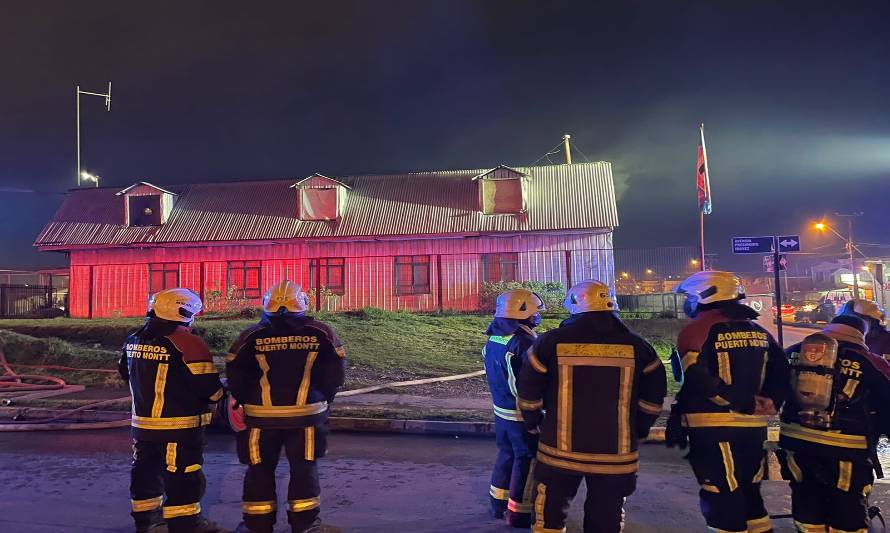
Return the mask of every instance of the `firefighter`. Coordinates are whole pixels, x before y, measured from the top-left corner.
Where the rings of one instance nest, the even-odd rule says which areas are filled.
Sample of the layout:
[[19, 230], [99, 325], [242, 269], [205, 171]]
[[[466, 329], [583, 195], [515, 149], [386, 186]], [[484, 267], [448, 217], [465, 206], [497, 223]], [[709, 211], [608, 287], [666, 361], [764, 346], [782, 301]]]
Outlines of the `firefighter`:
[[199, 297], [187, 289], [175, 288], [161, 291], [151, 297], [145, 325], [128, 337], [119, 364], [119, 373], [129, 384], [132, 395], [132, 436], [134, 440], [130, 487], [132, 510], [137, 532], [208, 533], [226, 531], [201, 517], [200, 501], [205, 489], [205, 480], [202, 470], [205, 426], [210, 423], [211, 415], [207, 404], [220, 400], [224, 393], [208, 347], [201, 338], [190, 332], [194, 317], [203, 307]]
[[865, 337], [865, 342], [870, 352], [881, 356], [886, 359], [890, 359], [890, 334], [884, 326], [886, 315], [885, 310], [872, 301], [863, 299], [854, 299], [848, 301], [842, 308], [839, 314], [856, 316], [864, 320], [868, 327], [868, 331]]
[[651, 345], [630, 330], [617, 316], [617, 305], [610, 295], [609, 286], [597, 281], [584, 281], [568, 290], [565, 305], [571, 315], [560, 327], [541, 335], [526, 353], [518, 380], [518, 405], [528, 432], [540, 434], [535, 471], [534, 533], [563, 532], [569, 506], [583, 479], [587, 487], [583, 528], [586, 533], [618, 533], [623, 526], [623, 506], [625, 498], [635, 490], [639, 459], [638, 439], [644, 438], [661, 411], [666, 389], [665, 369]]
[[531, 345], [536, 337], [534, 330], [541, 322], [541, 312], [545, 310], [545, 305], [538, 295], [526, 289], [514, 289], [498, 295], [494, 319], [487, 329], [488, 341], [483, 350], [485, 369], [493, 404], [498, 452], [491, 479], [490, 498], [492, 516], [497, 519], [505, 518], [508, 525], [518, 528], [528, 528], [531, 524], [532, 504], [531, 500], [532, 478], [529, 474], [537, 447], [537, 437], [527, 432], [523, 423], [521, 413], [516, 405], [516, 380], [522, 365], [522, 356]]
[[853, 315], [839, 315], [819, 333], [814, 334], [788, 349], [792, 365], [792, 387], [794, 391], [782, 411], [779, 456], [784, 476], [791, 481], [792, 497], [792, 512], [797, 530], [802, 533], [821, 532], [853, 532], [864, 533], [868, 531], [867, 498], [874, 480], [875, 434], [886, 431], [888, 427], [872, 427], [875, 422], [886, 418], [890, 409], [890, 363], [869, 351], [866, 342], [867, 323]]
[[286, 280], [269, 289], [263, 300], [263, 316], [259, 323], [243, 332], [230, 349], [226, 366], [229, 388], [236, 401], [242, 405], [247, 430], [237, 434], [238, 459], [248, 465], [243, 488], [243, 521], [237, 532], [272, 533], [275, 522], [277, 506], [275, 469], [283, 446], [290, 466], [286, 513], [293, 532], [321, 531], [320, 510], [320, 491], [317, 462], [326, 453], [326, 441], [328, 409], [345, 377], [345, 352], [332, 328], [307, 316], [308, 300], [300, 286]]
[[693, 320], [678, 335], [678, 352], [682, 359], [683, 383], [672, 408], [666, 433], [666, 444], [684, 449], [689, 441], [690, 451], [688, 458], [700, 486], [700, 507], [711, 531], [761, 533], [773, 530], [760, 493], [760, 483], [764, 477], [766, 456], [764, 446], [767, 436], [767, 415], [775, 414], [787, 395], [788, 381], [788, 364], [783, 352], [771, 335], [756, 323], [757, 313], [742, 303], [745, 296], [739, 278], [729, 272], [703, 271], [691, 276], [678, 286], [677, 292], [687, 296], [683, 311]]

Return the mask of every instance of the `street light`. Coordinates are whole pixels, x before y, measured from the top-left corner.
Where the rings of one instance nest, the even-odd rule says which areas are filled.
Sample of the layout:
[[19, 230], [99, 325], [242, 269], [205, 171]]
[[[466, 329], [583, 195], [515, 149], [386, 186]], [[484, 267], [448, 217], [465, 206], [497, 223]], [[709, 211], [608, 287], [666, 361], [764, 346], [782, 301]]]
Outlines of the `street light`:
[[91, 181], [95, 183], [95, 187], [99, 186], [100, 176], [92, 174], [86, 171], [80, 171], [80, 179], [83, 181]]
[[843, 217], [847, 217], [848, 221], [848, 234], [846, 237], [841, 234], [834, 228], [830, 225], [822, 221], [815, 223], [814, 228], [820, 231], [830, 230], [836, 236], [845, 242], [845, 246], [847, 250], [850, 263], [850, 269], [853, 279], [853, 297], [859, 299], [859, 293], [858, 275], [854, 259], [854, 249], [864, 256], [861, 251], [855, 245], [853, 241], [853, 235], [852, 218], [857, 217], [862, 215], [862, 213], [844, 214], [835, 213], [836, 216]]
[[[80, 116], [80, 99], [81, 95], [87, 95], [105, 98], [106, 111], [110, 111], [111, 99], [111, 83], [109, 80], [107, 94], [84, 91], [81, 90], [79, 84], [76, 88], [76, 142], [77, 176], [77, 185], [80, 186], [82, 179], [84, 179], [81, 167]], [[94, 180], [98, 186], [98, 180]]]

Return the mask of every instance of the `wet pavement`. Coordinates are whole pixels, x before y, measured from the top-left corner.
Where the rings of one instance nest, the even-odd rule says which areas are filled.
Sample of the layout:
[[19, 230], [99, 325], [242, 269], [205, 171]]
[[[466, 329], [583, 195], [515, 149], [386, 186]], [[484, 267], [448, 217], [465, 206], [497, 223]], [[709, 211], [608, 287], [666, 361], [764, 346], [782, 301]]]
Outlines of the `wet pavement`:
[[[322, 461], [323, 518], [347, 532], [516, 532], [487, 518], [488, 469], [495, 453], [492, 439], [354, 434], [332, 434], [329, 456]], [[5, 489], [0, 504], [0, 531], [12, 533], [75, 532], [131, 532], [128, 496], [129, 437], [126, 429], [89, 432], [43, 433], [0, 433], [0, 485]], [[643, 462], [637, 492], [628, 499], [626, 533], [676, 533], [706, 530], [698, 513], [697, 487], [679, 451], [648, 444], [642, 448]], [[209, 518], [233, 528], [240, 519], [240, 490], [244, 467], [235, 459], [232, 435], [211, 434], [205, 464], [209, 488], [202, 504]], [[766, 481], [764, 489], [771, 513], [788, 512], [789, 497], [786, 483]], [[568, 531], [578, 531], [583, 488], [572, 510]], [[889, 485], [880, 484], [874, 493], [878, 502], [887, 502]], [[776, 521], [777, 531], [793, 532], [789, 520]], [[285, 468], [280, 467], [280, 494], [284, 494]], [[282, 515], [276, 531], [288, 531]]]

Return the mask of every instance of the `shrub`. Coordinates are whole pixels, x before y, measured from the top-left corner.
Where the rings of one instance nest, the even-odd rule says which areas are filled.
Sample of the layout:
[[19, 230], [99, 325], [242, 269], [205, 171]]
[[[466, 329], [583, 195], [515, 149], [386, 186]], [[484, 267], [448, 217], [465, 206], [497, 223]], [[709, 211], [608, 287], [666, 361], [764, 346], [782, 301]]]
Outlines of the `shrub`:
[[529, 290], [539, 295], [543, 300], [548, 312], [559, 312], [564, 311], [563, 303], [566, 293], [564, 285], [560, 282], [549, 282], [527, 281], [520, 282], [512, 281], [508, 282], [483, 282], [480, 294], [480, 308], [482, 312], [494, 312], [497, 296], [506, 291], [520, 288]]

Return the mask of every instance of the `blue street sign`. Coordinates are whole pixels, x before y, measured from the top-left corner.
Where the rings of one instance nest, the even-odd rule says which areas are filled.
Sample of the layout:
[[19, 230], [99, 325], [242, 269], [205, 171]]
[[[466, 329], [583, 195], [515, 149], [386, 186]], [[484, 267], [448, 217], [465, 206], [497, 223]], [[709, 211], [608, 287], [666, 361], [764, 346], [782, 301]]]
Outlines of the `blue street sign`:
[[763, 254], [772, 252], [774, 236], [765, 236], [763, 237], [732, 237], [732, 250], [734, 254]]
[[789, 236], [782, 236], [778, 237], [779, 247], [779, 253], [796, 252], [800, 252], [801, 247], [800, 236], [798, 235], [791, 235]]

